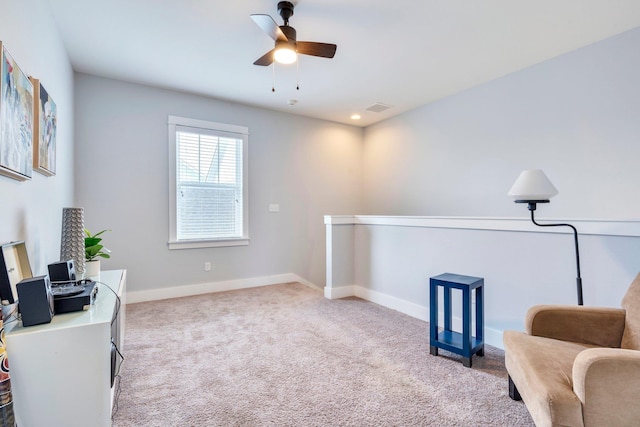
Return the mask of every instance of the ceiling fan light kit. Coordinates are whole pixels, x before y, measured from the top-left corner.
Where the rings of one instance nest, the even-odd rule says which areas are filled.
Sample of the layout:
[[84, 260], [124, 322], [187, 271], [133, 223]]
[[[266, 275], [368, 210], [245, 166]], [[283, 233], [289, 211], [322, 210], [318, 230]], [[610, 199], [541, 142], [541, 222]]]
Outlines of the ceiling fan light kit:
[[274, 58], [276, 62], [283, 64], [291, 64], [297, 61], [297, 54], [293, 46], [289, 42], [283, 41], [276, 41], [276, 46], [274, 50]]

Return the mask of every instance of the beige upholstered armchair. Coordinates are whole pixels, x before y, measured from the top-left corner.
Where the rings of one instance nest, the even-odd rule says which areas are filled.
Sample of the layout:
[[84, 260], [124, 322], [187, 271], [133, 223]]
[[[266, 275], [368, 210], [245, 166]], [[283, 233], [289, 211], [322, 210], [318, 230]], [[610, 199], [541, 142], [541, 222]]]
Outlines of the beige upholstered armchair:
[[558, 306], [546, 305], [533, 307], [528, 311], [526, 321], [526, 333], [511, 331], [504, 332], [505, 361], [509, 377], [509, 394], [512, 399], [524, 401], [537, 427], [548, 426], [640, 426], [640, 274], [638, 274], [622, 300], [622, 308], [602, 308], [579, 306]]

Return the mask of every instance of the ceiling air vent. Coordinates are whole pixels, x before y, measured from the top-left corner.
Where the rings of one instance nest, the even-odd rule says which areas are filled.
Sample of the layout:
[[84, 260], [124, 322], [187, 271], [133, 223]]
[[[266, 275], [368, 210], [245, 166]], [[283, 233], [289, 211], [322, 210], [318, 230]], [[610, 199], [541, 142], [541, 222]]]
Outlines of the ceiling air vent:
[[378, 113], [386, 110], [392, 107], [393, 106], [381, 103], [376, 103], [371, 106], [365, 109], [368, 111], [374, 112]]

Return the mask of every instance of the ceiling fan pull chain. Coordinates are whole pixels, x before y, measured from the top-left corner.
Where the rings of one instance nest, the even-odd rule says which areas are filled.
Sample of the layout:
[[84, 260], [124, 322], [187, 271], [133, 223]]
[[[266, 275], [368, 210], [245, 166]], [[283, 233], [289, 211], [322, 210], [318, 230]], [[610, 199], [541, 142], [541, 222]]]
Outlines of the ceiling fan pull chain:
[[297, 82], [296, 86], [296, 90], [299, 90], [299, 58], [297, 62], [296, 60], [296, 68], [297, 68], [296, 72]]
[[272, 92], [275, 92], [275, 60], [272, 64], [272, 71], [273, 69], [272, 78]]

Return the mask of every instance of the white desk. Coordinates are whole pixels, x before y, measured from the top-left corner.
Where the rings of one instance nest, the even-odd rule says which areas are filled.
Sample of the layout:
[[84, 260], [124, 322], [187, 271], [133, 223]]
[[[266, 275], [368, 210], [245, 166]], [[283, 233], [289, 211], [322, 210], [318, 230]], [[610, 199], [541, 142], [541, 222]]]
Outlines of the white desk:
[[[70, 427], [101, 426], [110, 427], [113, 392], [111, 385], [111, 344], [112, 336], [118, 348], [123, 352], [126, 276], [126, 270], [101, 271], [101, 276], [92, 278], [97, 281], [98, 291], [95, 302], [89, 310], [55, 315], [50, 323], [36, 326], [23, 327], [20, 321], [6, 325], [6, 343], [16, 420], [20, 427], [59, 426]], [[116, 320], [112, 323], [117, 305], [116, 295], [104, 286], [116, 292], [120, 298], [121, 304]]]

